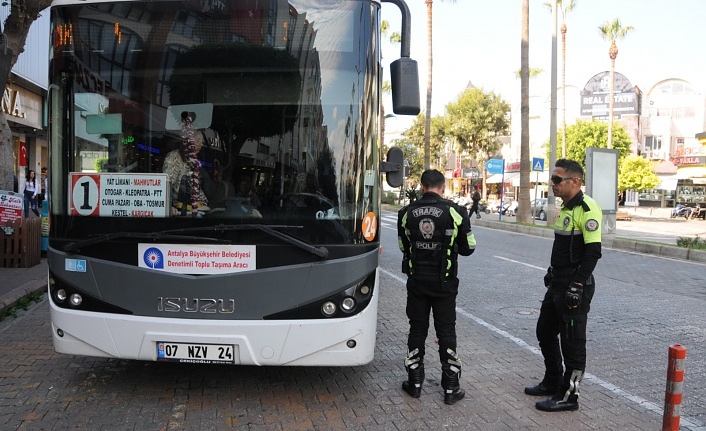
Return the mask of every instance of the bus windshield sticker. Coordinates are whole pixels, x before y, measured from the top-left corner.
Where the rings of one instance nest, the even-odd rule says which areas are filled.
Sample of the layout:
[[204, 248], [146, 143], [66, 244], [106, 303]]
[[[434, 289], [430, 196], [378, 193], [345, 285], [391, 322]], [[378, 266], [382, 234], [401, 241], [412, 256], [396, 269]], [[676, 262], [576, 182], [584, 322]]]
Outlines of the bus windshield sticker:
[[156, 173], [149, 174], [107, 173], [71, 173], [69, 179], [70, 183], [69, 208], [69, 215], [109, 217], [136, 217], [163, 218], [168, 216], [170, 209], [168, 202], [168, 174]]
[[71, 259], [67, 258], [65, 261], [65, 270], [71, 272], [86, 272], [86, 260], [80, 259]]
[[138, 261], [140, 267], [167, 272], [185, 274], [220, 274], [256, 270], [256, 246], [252, 245], [197, 245], [175, 244], [150, 244], [138, 244]]

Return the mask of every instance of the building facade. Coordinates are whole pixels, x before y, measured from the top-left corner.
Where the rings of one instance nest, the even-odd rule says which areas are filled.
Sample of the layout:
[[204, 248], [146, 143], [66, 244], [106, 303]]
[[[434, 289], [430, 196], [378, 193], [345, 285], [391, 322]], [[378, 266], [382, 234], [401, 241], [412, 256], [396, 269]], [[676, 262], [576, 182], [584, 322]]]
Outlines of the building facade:
[[[50, 40], [49, 35], [49, 15], [47, 9], [31, 26], [25, 46], [24, 52], [20, 54], [3, 93], [2, 108], [12, 132], [13, 164], [13, 171], [19, 181], [19, 190], [23, 189], [24, 181], [30, 170], [35, 170], [38, 178], [42, 167], [48, 167], [47, 127], [48, 123], [46, 106], [48, 82], [48, 60]], [[1, 8], [0, 19], [6, 20], [9, 8]]]
[[690, 82], [676, 78], [671, 78], [656, 83], [646, 95], [645, 111], [642, 118], [640, 154], [655, 163], [655, 171], [662, 181], [656, 189], [640, 192], [640, 205], [659, 206], [672, 206], [679, 203], [691, 206], [698, 204], [705, 205], [706, 177], [706, 139], [698, 138], [706, 128], [706, 99], [703, 93]]

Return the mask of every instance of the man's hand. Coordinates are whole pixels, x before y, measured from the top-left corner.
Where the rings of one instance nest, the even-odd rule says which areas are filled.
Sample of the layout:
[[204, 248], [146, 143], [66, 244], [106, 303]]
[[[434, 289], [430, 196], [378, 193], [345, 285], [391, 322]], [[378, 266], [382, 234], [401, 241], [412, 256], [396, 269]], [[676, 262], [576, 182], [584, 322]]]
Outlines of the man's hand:
[[565, 294], [565, 301], [568, 308], [573, 310], [579, 307], [582, 301], [583, 291], [583, 285], [577, 282], [571, 282]]

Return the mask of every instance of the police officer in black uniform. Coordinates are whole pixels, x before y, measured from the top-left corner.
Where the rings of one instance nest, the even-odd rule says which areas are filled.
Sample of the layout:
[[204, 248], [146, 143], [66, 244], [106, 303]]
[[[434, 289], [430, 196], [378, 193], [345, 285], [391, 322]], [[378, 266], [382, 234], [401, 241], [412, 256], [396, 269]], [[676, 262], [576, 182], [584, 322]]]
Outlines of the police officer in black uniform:
[[475, 251], [475, 241], [466, 209], [442, 198], [445, 188], [445, 177], [439, 170], [427, 170], [422, 174], [421, 183], [423, 195], [420, 199], [401, 209], [398, 214], [398, 236], [400, 249], [403, 253], [403, 264], [402, 271], [408, 275], [406, 313], [410, 322], [410, 330], [408, 340], [408, 354], [404, 361], [409, 379], [401, 386], [411, 397], [420, 397], [424, 374], [425, 342], [429, 327], [429, 313], [433, 309], [434, 325], [438, 341], [442, 372], [441, 384], [444, 391], [444, 402], [451, 405], [464, 397], [465, 393], [460, 387], [461, 361], [456, 351], [455, 310], [459, 281], [457, 277], [457, 255], [468, 256]]
[[545, 285], [548, 289], [543, 299], [535, 332], [544, 358], [545, 376], [539, 384], [525, 388], [525, 394], [552, 397], [536, 403], [536, 409], [550, 412], [578, 410], [579, 384], [585, 372], [586, 358], [586, 331], [587, 317], [595, 288], [593, 272], [601, 253], [601, 233], [602, 211], [597, 202], [581, 191], [583, 172], [581, 165], [573, 160], [558, 159], [551, 177], [552, 188], [554, 195], [561, 198], [563, 202], [554, 227], [555, 238], [551, 254], [551, 264], [544, 278]]

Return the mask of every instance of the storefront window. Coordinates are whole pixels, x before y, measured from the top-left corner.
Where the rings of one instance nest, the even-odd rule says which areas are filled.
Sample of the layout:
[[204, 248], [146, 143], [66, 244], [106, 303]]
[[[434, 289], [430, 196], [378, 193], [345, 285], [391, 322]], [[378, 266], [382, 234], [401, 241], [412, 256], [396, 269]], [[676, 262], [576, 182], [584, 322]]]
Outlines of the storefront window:
[[691, 185], [689, 186], [677, 186], [677, 202], [689, 204], [690, 203], [704, 203], [706, 200], [705, 191], [706, 193], [706, 186], [695, 186]]

